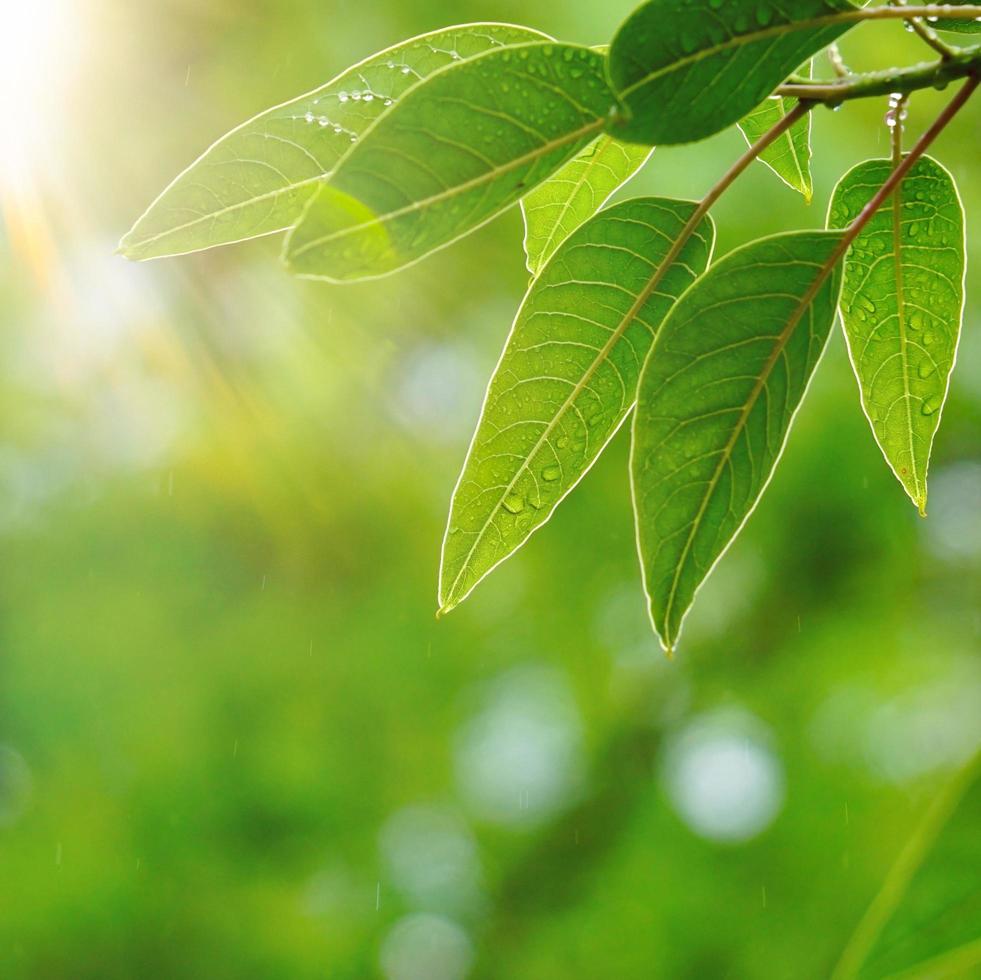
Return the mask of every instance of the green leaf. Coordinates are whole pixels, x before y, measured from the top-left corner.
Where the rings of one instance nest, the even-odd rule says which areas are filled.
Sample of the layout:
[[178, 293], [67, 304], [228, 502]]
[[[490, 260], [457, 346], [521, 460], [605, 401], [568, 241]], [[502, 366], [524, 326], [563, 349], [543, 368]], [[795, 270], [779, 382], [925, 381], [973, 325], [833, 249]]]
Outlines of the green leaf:
[[499, 49], [438, 71], [409, 92], [351, 149], [313, 200], [287, 242], [286, 258], [293, 272], [311, 278], [344, 281], [376, 277], [406, 266], [472, 231], [514, 203], [568, 161], [599, 134], [615, 100], [604, 78], [605, 57], [589, 48], [544, 42]]
[[316, 90], [256, 116], [223, 137], [168, 186], [120, 243], [120, 251], [129, 258], [144, 259], [185, 253], [286, 230], [296, 222], [319, 183], [364, 132], [412, 87], [439, 69], [498, 47], [546, 39], [538, 31], [501, 24], [472, 24], [445, 29], [409, 40], [366, 59]]
[[978, 976], [981, 971], [981, 892], [978, 888], [977, 868], [981, 865], [981, 756], [976, 755], [933, 798], [924, 817], [904, 847], [850, 941], [831, 980], [876, 980], [889, 977], [898, 980], [950, 980]]
[[549, 516], [593, 464], [635, 403], [638, 376], [656, 331], [676, 299], [708, 265], [714, 241], [712, 220], [703, 218], [671, 264], [664, 263], [697, 207], [682, 201], [639, 198], [606, 209], [582, 225], [558, 249], [527, 293], [488, 389], [481, 417], [454, 495], [442, 555], [439, 602], [444, 612], [459, 603], [495, 566], [514, 552]]
[[[940, 30], [959, 33], [981, 33], [981, 20], [968, 18], [962, 19], [949, 18], [940, 18], [935, 21], [928, 21], [928, 26]], [[959, 6], [964, 6], [976, 3], [976, 0], [943, 0], [944, 5]]]
[[752, 242], [721, 259], [684, 295], [661, 328], [643, 371], [633, 429], [631, 472], [639, 550], [652, 622], [666, 649], [673, 649], [696, 591], [737, 534], [761, 497], [782, 451], [795, 414], [826, 343], [833, 322], [840, 283], [839, 265], [829, 272], [828, 265], [843, 235], [833, 232], [795, 232]]
[[[760, 154], [757, 159], [768, 167], [786, 184], [803, 195], [809, 204], [814, 193], [810, 167], [812, 114], [808, 113]], [[740, 121], [739, 127], [750, 146], [754, 145], [759, 139], [795, 108], [799, 100], [773, 95], [764, 100], [756, 109]], [[812, 78], [812, 66], [809, 60], [801, 73], [806, 78]]]
[[539, 273], [560, 243], [603, 206], [616, 191], [633, 177], [651, 156], [653, 150], [648, 147], [622, 143], [609, 135], [602, 135], [578, 154], [563, 167], [523, 199], [522, 206], [526, 226], [525, 247], [528, 269], [534, 276]]
[[[957, 350], [964, 304], [965, 252], [964, 215], [952, 176], [934, 160], [924, 157], [916, 163], [896, 194], [875, 215], [856, 240], [846, 257], [841, 306], [842, 320], [865, 411], [884, 457], [921, 513], [926, 513], [927, 473], [932, 444], [939, 425]], [[891, 173], [893, 166], [889, 160], [871, 160], [858, 165], [841, 179], [833, 195], [828, 224], [840, 229], [854, 220]]]
[[626, 109], [623, 119], [611, 121], [611, 132], [623, 139], [651, 144], [672, 144], [699, 140], [732, 125], [756, 108], [789, 74], [810, 57], [854, 26], [835, 16], [857, 9], [845, 0], [649, 0], [628, 19], [614, 39], [610, 52], [610, 78]]

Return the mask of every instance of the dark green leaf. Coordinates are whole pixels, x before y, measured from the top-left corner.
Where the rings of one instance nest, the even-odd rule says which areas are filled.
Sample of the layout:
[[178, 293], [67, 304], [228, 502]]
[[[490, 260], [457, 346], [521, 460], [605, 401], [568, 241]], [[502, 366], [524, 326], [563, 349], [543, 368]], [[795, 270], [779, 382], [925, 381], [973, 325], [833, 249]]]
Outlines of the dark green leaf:
[[137, 260], [184, 253], [286, 230], [296, 222], [320, 181], [350, 149], [352, 143], [413, 86], [437, 70], [501, 46], [545, 39], [539, 32], [508, 25], [473, 23], [420, 36], [368, 58], [315, 91], [262, 113], [225, 136], [171, 183], [120, 243], [122, 253]]
[[[757, 158], [768, 167], [786, 184], [803, 195], [809, 204], [814, 194], [810, 167], [812, 114], [808, 113], [766, 148]], [[775, 95], [769, 97], [739, 123], [740, 129], [751, 146], [793, 110], [798, 100]], [[809, 60], [801, 73], [806, 78], [812, 77], [812, 66]]]
[[599, 134], [615, 100], [604, 78], [604, 56], [586, 47], [538, 42], [496, 50], [438, 71], [414, 88], [354, 146], [321, 189], [288, 239], [286, 256], [292, 271], [308, 277], [344, 281], [374, 277], [401, 268], [469, 233], [511, 205], [564, 164]]
[[663, 262], [697, 207], [690, 202], [641, 198], [602, 211], [575, 231], [558, 249], [528, 292], [490, 384], [478, 427], [452, 501], [440, 576], [440, 606], [445, 610], [457, 605], [493, 567], [513, 553], [549, 516], [592, 465], [634, 404], [639, 374], [656, 331], [675, 300], [708, 265], [715, 237], [710, 219], [704, 217], [669, 267]]
[[[957, 19], [948, 17], [939, 19], [934, 22], [928, 22], [928, 26], [941, 30], [960, 33], [981, 33], [981, 19], [972, 18]], [[944, 5], [959, 6], [973, 5], [977, 0], [943, 0]]]
[[839, 232], [796, 232], [752, 242], [720, 260], [683, 296], [661, 328], [642, 374], [633, 431], [631, 470], [639, 549], [652, 622], [667, 650], [673, 648], [694, 595], [757, 504], [779, 459], [795, 414], [823, 350], [834, 319], [840, 280], [837, 266], [829, 276], [827, 266], [842, 238]]
[[585, 221], [598, 211], [614, 192], [636, 174], [653, 152], [651, 148], [621, 142], [604, 133], [524, 199], [522, 205], [526, 225], [525, 248], [528, 269], [534, 276], [539, 273], [560, 243]]
[[[883, 455], [922, 514], [926, 511], [928, 464], [956, 356], [964, 304], [965, 248], [963, 209], [952, 177], [939, 163], [927, 157], [919, 159], [895, 196], [878, 211], [847, 254], [841, 302], [842, 320], [865, 411]], [[854, 220], [894, 169], [888, 160], [871, 160], [858, 165], [841, 179], [832, 198], [829, 226], [841, 229]]]
[[753, 110], [799, 65], [854, 26], [835, 16], [857, 8], [845, 0], [650, 0], [631, 16], [616, 35], [610, 50], [610, 78], [626, 108], [625, 118], [613, 122], [611, 131], [624, 139], [651, 144], [671, 144], [698, 140], [732, 125]]

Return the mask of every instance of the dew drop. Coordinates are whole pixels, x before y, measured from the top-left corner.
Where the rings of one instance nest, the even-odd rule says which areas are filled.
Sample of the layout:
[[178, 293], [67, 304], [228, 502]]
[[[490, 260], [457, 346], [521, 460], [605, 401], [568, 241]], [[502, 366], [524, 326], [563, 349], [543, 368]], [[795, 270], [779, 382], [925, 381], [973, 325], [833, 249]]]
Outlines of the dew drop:
[[518, 514], [524, 510], [524, 499], [520, 496], [516, 494], [511, 494], [503, 502], [503, 508], [512, 514]]
[[560, 478], [561, 472], [558, 466], [545, 467], [541, 475], [544, 482], [555, 482]]
[[922, 415], [929, 416], [936, 413], [941, 406], [942, 400], [939, 396], [933, 396], [923, 402], [921, 409]]

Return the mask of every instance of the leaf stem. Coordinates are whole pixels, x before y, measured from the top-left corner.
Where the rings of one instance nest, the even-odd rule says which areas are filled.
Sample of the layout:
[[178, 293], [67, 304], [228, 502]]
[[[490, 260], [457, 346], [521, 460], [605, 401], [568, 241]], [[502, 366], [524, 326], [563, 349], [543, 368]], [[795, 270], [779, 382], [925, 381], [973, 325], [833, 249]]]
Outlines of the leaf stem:
[[722, 195], [759, 155], [788, 130], [812, 108], [813, 103], [799, 102], [795, 107], [751, 146], [746, 151], [726, 172], [704, 197], [679, 235], [649, 284], [647, 296], [657, 287], [660, 278], [680, 254], [688, 240], [706, 214]]
[[[921, 516], [925, 516], [926, 500], [925, 488], [921, 488], [917, 464], [917, 453], [913, 435], [912, 402], [909, 374], [909, 361], [903, 262], [902, 239], [902, 184], [899, 184], [892, 197], [892, 220], [893, 260], [897, 315], [897, 323], [899, 330], [904, 402], [907, 422], [908, 443], [914, 487], [916, 505]], [[903, 146], [904, 124], [908, 94], [891, 95], [887, 123], [891, 129], [892, 163], [894, 170], [901, 165], [903, 158]]]
[[826, 50], [828, 60], [837, 78], [842, 79], [848, 78], [851, 74], [842, 56], [837, 42], [832, 42]]
[[[912, 17], [905, 22], [907, 27], [915, 33], [929, 46], [939, 53], [944, 60], [955, 57], [959, 49], [944, 42], [934, 30], [927, 26], [921, 18]], [[901, 8], [906, 6], [906, 0], [890, 0], [891, 4]]]
[[928, 88], [943, 88], [952, 80], [981, 75], [981, 44], [957, 50], [953, 54], [939, 61], [909, 67], [848, 76], [836, 82], [808, 84], [786, 84], [776, 88], [776, 94], [834, 106], [849, 100], [899, 93], [907, 93]]
[[908, 153], [895, 168], [879, 190], [846, 230], [841, 242], [826, 264], [825, 277], [845, 253], [871, 219], [902, 182], [915, 164], [966, 103], [981, 83], [981, 75], [970, 78]]
[[918, 18], [981, 19], [981, 5], [968, 5], [956, 6], [940, 4], [927, 4], [897, 7], [891, 6], [858, 9], [830, 15], [828, 19], [838, 22]]

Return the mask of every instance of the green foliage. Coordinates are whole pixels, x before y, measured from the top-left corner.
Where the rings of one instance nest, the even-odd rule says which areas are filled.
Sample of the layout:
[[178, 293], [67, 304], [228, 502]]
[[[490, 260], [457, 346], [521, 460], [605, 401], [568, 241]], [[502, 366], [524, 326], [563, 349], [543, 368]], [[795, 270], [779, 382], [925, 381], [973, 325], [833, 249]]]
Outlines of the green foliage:
[[460, 602], [491, 569], [510, 555], [543, 523], [584, 475], [623, 422], [636, 400], [638, 378], [657, 330], [674, 302], [708, 266], [715, 238], [711, 220], [703, 217], [674, 260], [666, 261], [670, 249], [684, 233], [696, 207], [693, 203], [658, 199], [634, 199], [599, 213], [565, 241], [532, 285], [517, 318], [490, 386], [471, 449], [454, 495], [443, 551], [440, 587], [440, 607], [448, 610]]
[[438, 70], [504, 45], [546, 39], [538, 31], [508, 25], [476, 24], [432, 32], [385, 50], [350, 68], [320, 88], [258, 115], [221, 139], [185, 171], [159, 197], [121, 242], [120, 251], [130, 258], [143, 259], [180, 254], [286, 230], [293, 226], [319, 185], [357, 141], [405, 93]]
[[847, 0], [704, 0], [695, 6], [683, 0], [650, 0], [631, 16], [614, 39], [610, 51], [610, 77], [627, 111], [615, 130], [623, 138], [651, 144], [683, 143], [702, 139], [740, 120], [766, 99], [773, 89], [803, 62], [847, 31], [851, 24], [835, 19], [837, 14], [855, 9]]
[[340, 281], [378, 276], [409, 264], [468, 233], [513, 204], [592, 141], [603, 127], [613, 99], [604, 79], [604, 56], [588, 48], [545, 42], [498, 49], [441, 70], [396, 103], [341, 160], [288, 237], [285, 256], [292, 271], [308, 277]]
[[[981, 33], [981, 18], [967, 19], [954, 19], [947, 17], [941, 17], [931, 21], [931, 26], [941, 30], [959, 33]], [[948, 0], [952, 6], [968, 6], [968, 0]]]
[[[926, 157], [920, 159], [894, 196], [875, 215], [855, 241], [847, 255], [841, 306], [842, 320], [865, 411], [884, 456], [920, 512], [926, 513], [928, 465], [933, 441], [938, 428], [959, 341], [964, 300], [965, 251], [963, 210], [952, 176], [934, 160]], [[859, 165], [843, 177], [832, 198], [829, 226], [842, 229], [855, 220], [893, 168], [889, 160], [871, 160]]]
[[[408, 41], [355, 67], [316, 92], [263, 114], [221, 140], [167, 189], [121, 244], [134, 259], [178, 253], [288, 229], [283, 258], [296, 275], [337, 283], [376, 278], [413, 263], [473, 231], [521, 200], [526, 220], [526, 258], [533, 280], [495, 373], [451, 507], [440, 576], [439, 608], [449, 610], [542, 525], [590, 467], [636, 403], [632, 475], [638, 541], [652, 620], [666, 647], [673, 648], [695, 593], [747, 519], [769, 481], [832, 326], [846, 253], [842, 312], [865, 407], [886, 457], [921, 510], [925, 507], [927, 465], [953, 363], [960, 326], [964, 259], [962, 217], [953, 179], [923, 154], [974, 92], [981, 76], [981, 49], [944, 47], [917, 23], [921, 37], [944, 54], [937, 63], [810, 82], [810, 59], [860, 21], [910, 19], [903, 7], [865, 8], [840, 0], [649, 0], [630, 16], [607, 47], [591, 48], [552, 41], [533, 31], [506, 25], [467, 25]], [[907, 156], [891, 164], [875, 161], [855, 169], [839, 186], [830, 220], [841, 232], [790, 233], [748, 244], [707, 270], [714, 235], [707, 211], [756, 158], [810, 200], [810, 111], [814, 106], [945, 85], [968, 79]], [[601, 210], [607, 199], [643, 166], [653, 145], [692, 142], [738, 124], [751, 146], [698, 204], [645, 198]], [[963, 5], [929, 9], [973, 31], [981, 7]]]
[[[812, 117], [809, 112], [773, 143], [759, 154], [757, 159], [768, 167], [786, 184], [803, 195], [809, 204], [813, 195], [813, 185], [810, 166]], [[739, 127], [751, 147], [798, 104], [797, 100], [773, 94], [739, 122]], [[805, 66], [805, 77], [810, 78], [812, 74], [811, 62]]]
[[651, 148], [623, 143], [607, 134], [598, 138], [521, 201], [526, 226], [525, 247], [528, 269], [534, 275], [539, 274], [560, 243], [604, 205], [613, 194], [641, 169], [652, 153]]
[[797, 232], [764, 239], [738, 249], [715, 264], [676, 305], [657, 338], [643, 373], [633, 428], [632, 483], [640, 555], [652, 622], [667, 650], [673, 649], [696, 591], [757, 504], [783, 450], [792, 421], [827, 342], [834, 319], [841, 277], [826, 274], [842, 236], [832, 232]]

